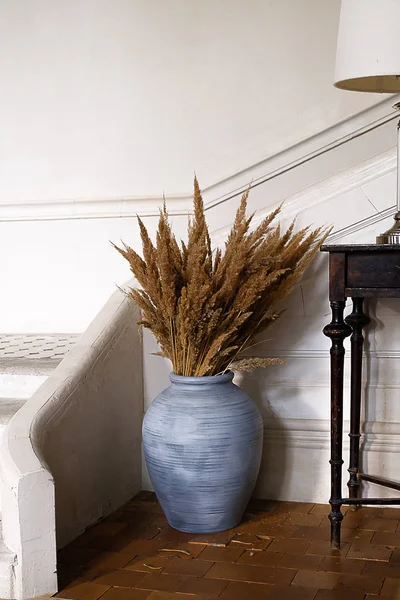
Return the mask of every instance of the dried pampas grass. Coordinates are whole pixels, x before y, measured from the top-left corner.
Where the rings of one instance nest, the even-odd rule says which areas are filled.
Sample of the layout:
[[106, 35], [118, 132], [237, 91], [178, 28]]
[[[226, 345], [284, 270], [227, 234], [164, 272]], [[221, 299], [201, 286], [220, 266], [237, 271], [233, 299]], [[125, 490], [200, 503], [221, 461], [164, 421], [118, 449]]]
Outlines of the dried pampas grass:
[[279, 317], [276, 305], [289, 293], [316, 253], [329, 232], [321, 227], [314, 230], [306, 228], [294, 233], [293, 223], [286, 232], [281, 233], [279, 225], [271, 225], [280, 211], [280, 207], [266, 217], [254, 230], [249, 230], [253, 215], [246, 216], [248, 190], [243, 196], [224, 250], [212, 250], [200, 188], [195, 177], [194, 184], [194, 215], [188, 226], [188, 240], [179, 244], [172, 232], [165, 203], [160, 213], [155, 245], [151, 240], [142, 221], [138, 217], [144, 258], [124, 243], [122, 248], [114, 245], [117, 251], [129, 262], [131, 270], [142, 289], [131, 289], [130, 295], [143, 312], [140, 324], [153, 332], [164, 355], [171, 360], [175, 374], [190, 376], [214, 375], [230, 369], [247, 371], [281, 362], [277, 359], [240, 357], [241, 352], [249, 347], [253, 338]]

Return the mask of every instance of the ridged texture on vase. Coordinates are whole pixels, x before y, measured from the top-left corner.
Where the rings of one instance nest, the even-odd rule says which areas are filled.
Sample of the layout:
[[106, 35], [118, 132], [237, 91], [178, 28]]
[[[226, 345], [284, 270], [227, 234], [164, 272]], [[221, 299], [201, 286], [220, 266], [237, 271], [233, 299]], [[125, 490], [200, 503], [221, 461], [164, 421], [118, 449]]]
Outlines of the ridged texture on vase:
[[145, 457], [150, 477], [160, 503], [171, 526], [182, 531], [200, 533], [222, 531], [233, 527], [240, 522], [254, 487], [260, 467], [263, 438], [263, 424], [259, 410], [246, 394], [232, 382], [233, 373], [209, 377], [186, 377], [170, 375], [171, 385], [152, 402], [145, 416], [143, 424], [143, 440]]

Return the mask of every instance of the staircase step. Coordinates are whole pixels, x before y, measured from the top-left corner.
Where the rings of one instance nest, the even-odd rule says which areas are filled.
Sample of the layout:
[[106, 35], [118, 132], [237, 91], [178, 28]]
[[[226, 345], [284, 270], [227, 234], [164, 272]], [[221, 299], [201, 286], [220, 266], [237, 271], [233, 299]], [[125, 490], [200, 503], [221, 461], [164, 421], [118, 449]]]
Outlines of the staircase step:
[[79, 338], [78, 334], [0, 334], [0, 399], [10, 397], [14, 398], [27, 399], [37, 390], [66, 355]]
[[79, 334], [0, 334], [0, 365], [5, 368], [12, 368], [13, 363], [16, 368], [29, 365], [33, 368], [54, 368], [64, 357], [76, 342], [79, 337]]

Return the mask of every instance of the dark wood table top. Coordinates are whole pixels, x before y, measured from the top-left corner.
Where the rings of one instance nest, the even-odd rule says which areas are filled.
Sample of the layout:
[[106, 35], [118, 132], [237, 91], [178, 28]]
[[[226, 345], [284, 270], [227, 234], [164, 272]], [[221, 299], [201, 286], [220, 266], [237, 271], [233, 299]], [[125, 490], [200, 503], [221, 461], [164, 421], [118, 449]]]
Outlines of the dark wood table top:
[[321, 252], [365, 252], [400, 251], [400, 244], [348, 244], [344, 245], [328, 244], [324, 244], [321, 248]]

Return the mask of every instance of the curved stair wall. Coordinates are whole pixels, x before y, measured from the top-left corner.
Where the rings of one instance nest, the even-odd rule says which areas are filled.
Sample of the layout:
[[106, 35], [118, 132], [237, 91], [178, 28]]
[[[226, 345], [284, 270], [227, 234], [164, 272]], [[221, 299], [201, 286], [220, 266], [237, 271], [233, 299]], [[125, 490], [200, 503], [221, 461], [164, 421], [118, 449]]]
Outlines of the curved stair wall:
[[3, 504], [3, 534], [5, 545], [17, 555], [14, 576], [7, 593], [0, 589], [0, 596], [22, 599], [56, 591], [56, 551], [81, 533], [90, 525], [119, 507], [141, 488], [141, 455], [140, 444], [143, 407], [142, 374], [142, 346], [136, 323], [140, 314], [133, 303], [118, 289], [69, 353], [45, 382], [11, 420], [4, 435], [0, 452], [1, 493]]

